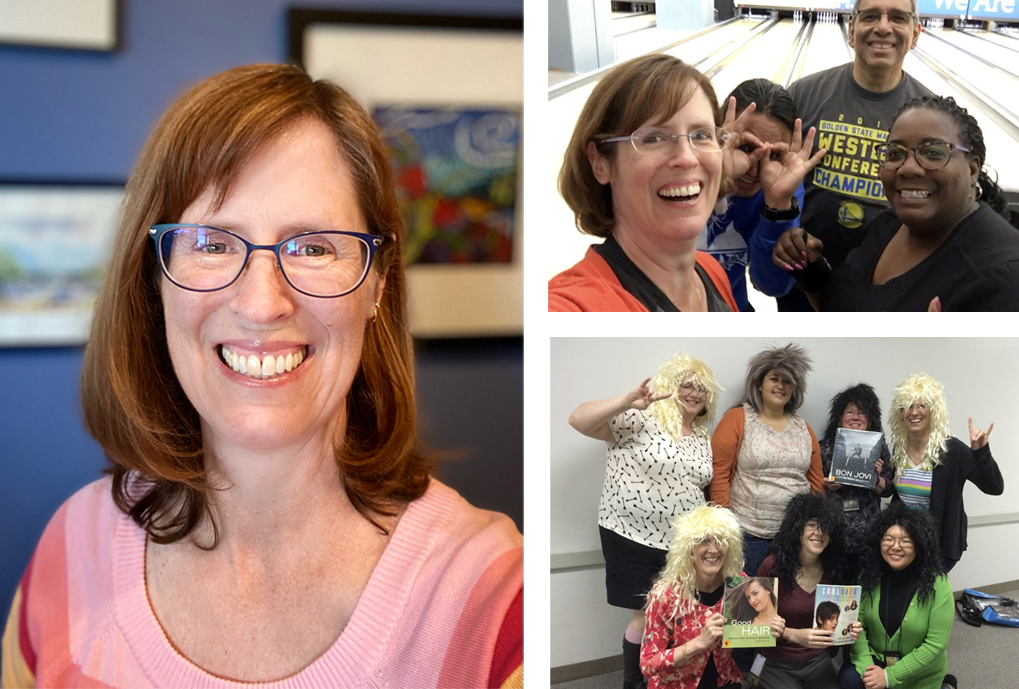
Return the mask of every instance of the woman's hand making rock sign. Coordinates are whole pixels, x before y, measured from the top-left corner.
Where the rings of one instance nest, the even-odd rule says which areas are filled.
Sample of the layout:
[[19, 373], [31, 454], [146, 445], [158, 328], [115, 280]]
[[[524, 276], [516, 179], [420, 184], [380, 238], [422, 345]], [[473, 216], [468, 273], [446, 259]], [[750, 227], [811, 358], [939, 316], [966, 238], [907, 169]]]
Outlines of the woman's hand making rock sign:
[[660, 394], [653, 392], [649, 385], [651, 378], [647, 378], [638, 386], [627, 394], [627, 399], [629, 402], [629, 408], [642, 411], [647, 410], [652, 403], [672, 397], [672, 393], [664, 394]]
[[986, 432], [978, 428], [975, 428], [971, 416], [969, 419], [969, 428], [971, 440], [971, 450], [975, 451], [983, 447], [988, 444], [990, 434], [993, 429], [993, 423], [990, 424]]

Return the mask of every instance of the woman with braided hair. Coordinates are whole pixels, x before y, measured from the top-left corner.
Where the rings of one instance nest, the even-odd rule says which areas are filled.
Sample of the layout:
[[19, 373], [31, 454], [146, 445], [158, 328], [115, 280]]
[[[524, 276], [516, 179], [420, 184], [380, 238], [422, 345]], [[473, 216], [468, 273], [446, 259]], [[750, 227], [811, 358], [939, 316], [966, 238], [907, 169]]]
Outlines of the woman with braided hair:
[[912, 507], [929, 512], [934, 519], [939, 540], [941, 561], [946, 573], [954, 567], [967, 547], [967, 521], [963, 501], [963, 491], [966, 481], [970, 481], [986, 494], [1001, 495], [1004, 488], [1002, 475], [990, 451], [988, 440], [994, 424], [990, 424], [986, 432], [973, 426], [973, 419], [969, 419], [970, 445], [949, 435], [948, 415], [943, 386], [927, 374], [919, 373], [909, 376], [896, 388], [888, 419], [890, 448], [895, 475], [896, 499]]
[[709, 366], [680, 352], [664, 363], [654, 378], [648, 378], [631, 391], [618, 397], [581, 404], [570, 416], [570, 425], [588, 437], [604, 441], [609, 447], [598, 522], [606, 568], [607, 603], [633, 611], [633, 617], [623, 636], [624, 688], [641, 686], [644, 680], [639, 668], [641, 636], [645, 627], [644, 609], [647, 594], [666, 561], [666, 554], [673, 534], [672, 519], [705, 504], [705, 490], [712, 478], [712, 456], [708, 427], [713, 420], [720, 389]]
[[772, 260], [792, 272], [801, 287], [821, 311], [1019, 311], [1019, 233], [1003, 216], [1009, 210], [1000, 189], [984, 169], [986, 147], [978, 121], [951, 97], [933, 96], [914, 99], [903, 106], [893, 119], [887, 142], [877, 147], [884, 193], [891, 207], [871, 222], [860, 243], [833, 274], [821, 257], [821, 242], [798, 227], [786, 232], [776, 244]]

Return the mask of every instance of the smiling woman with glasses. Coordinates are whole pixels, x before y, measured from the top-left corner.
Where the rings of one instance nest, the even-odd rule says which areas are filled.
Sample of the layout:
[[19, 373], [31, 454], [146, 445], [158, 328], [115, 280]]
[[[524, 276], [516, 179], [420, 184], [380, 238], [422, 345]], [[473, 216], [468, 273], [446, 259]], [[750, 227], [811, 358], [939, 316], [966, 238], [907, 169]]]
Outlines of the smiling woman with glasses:
[[697, 238], [719, 198], [724, 181], [748, 168], [754, 156], [727, 145], [728, 135], [721, 130], [723, 116], [710, 81], [694, 68], [671, 55], [651, 54], [618, 65], [598, 82], [579, 116], [559, 174], [559, 191], [574, 213], [578, 231], [606, 240], [591, 247], [582, 261], [549, 280], [549, 311], [738, 311], [726, 274], [713, 256], [697, 251]]
[[[781, 524], [771, 546], [770, 553], [757, 570], [758, 576], [778, 578], [777, 612], [783, 621], [783, 630], [774, 648], [761, 648], [760, 653], [769, 659], [760, 677], [759, 686], [765, 689], [784, 688], [838, 689], [837, 674], [829, 650], [834, 647], [833, 624], [827, 628], [816, 624], [815, 601], [817, 585], [828, 584], [839, 586], [855, 583], [849, 574], [849, 558], [846, 546], [843, 512], [839, 506], [826, 500], [823, 494], [804, 493], [794, 496], [786, 505]], [[857, 622], [850, 625], [852, 639], [857, 638], [863, 629]]]
[[866, 537], [868, 548], [864, 558], [860, 583], [862, 590], [859, 619], [864, 631], [850, 648], [850, 662], [843, 663], [839, 675], [840, 686], [844, 689], [882, 688], [891, 686], [915, 689], [953, 689], [958, 685], [953, 675], [947, 675], [947, 652], [954, 616], [954, 602], [951, 583], [942, 570], [934, 521], [929, 514], [900, 503], [894, 503], [875, 518]]
[[950, 97], [919, 98], [904, 105], [893, 119], [887, 141], [875, 148], [884, 194], [892, 207], [871, 221], [857, 246], [834, 273], [821, 258], [823, 243], [809, 234], [810, 227], [792, 229], [777, 241], [773, 255], [775, 263], [792, 271], [802, 289], [812, 296], [817, 309], [831, 311], [1019, 311], [1019, 231], [1008, 222], [1015, 220], [1000, 189], [984, 168], [986, 148], [977, 120]]
[[971, 482], [985, 494], [1001, 495], [1004, 489], [1003, 476], [990, 450], [989, 439], [994, 423], [985, 431], [973, 425], [973, 418], [969, 419], [969, 444], [950, 435], [944, 387], [937, 381], [923, 372], [906, 377], [896, 389], [888, 418], [889, 438], [896, 491], [894, 499], [914, 508], [929, 512], [934, 518], [939, 541], [939, 551], [945, 571], [951, 571], [967, 548], [967, 518], [964, 506], [963, 491], [967, 482]]
[[[876, 467], [878, 477], [873, 488], [845, 485], [835, 482], [826, 482], [828, 492], [827, 496], [843, 514], [846, 524], [846, 548], [852, 555], [862, 555], [867, 546], [865, 538], [870, 523], [880, 510], [881, 499], [892, 496], [894, 475], [888, 446], [882, 438], [879, 458]], [[830, 400], [828, 423], [819, 443], [823, 473], [827, 478], [831, 473], [836, 437], [839, 428], [860, 431], [883, 432], [880, 402], [873, 387], [863, 382], [840, 391]], [[854, 571], [860, 558], [855, 557], [848, 560]]]
[[522, 537], [508, 517], [469, 506], [456, 492], [429, 476], [433, 463], [418, 450], [412, 353], [401, 252], [404, 236], [388, 155], [372, 117], [343, 90], [292, 65], [253, 65], [224, 72], [195, 85], [159, 120], [130, 179], [111, 263], [98, 300], [82, 374], [84, 422], [110, 459], [109, 476], [79, 491], [54, 516], [25, 575], [4, 641], [3, 676], [19, 686], [225, 687], [254, 682], [262, 686], [522, 686]]
[[673, 536], [672, 518], [705, 504], [704, 490], [712, 478], [712, 457], [708, 427], [713, 421], [720, 389], [709, 366], [680, 352], [661, 365], [655, 377], [646, 379], [634, 389], [618, 397], [583, 403], [570, 415], [569, 424], [580, 433], [608, 444], [604, 483], [598, 513], [598, 524], [604, 558], [608, 604], [632, 611], [633, 616], [623, 635], [624, 686], [631, 689], [643, 684], [640, 668], [641, 636], [644, 631], [646, 595], [666, 561], [666, 551]]

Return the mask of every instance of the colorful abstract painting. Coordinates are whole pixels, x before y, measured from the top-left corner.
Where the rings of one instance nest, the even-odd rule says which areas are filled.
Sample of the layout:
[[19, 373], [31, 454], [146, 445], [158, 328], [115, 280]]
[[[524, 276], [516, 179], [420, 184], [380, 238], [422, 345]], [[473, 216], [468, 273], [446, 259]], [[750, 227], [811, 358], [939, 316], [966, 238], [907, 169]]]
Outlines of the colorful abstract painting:
[[435, 109], [384, 107], [375, 109], [374, 114], [388, 146], [396, 180], [397, 193], [406, 229], [404, 257], [407, 264], [494, 263], [512, 262], [520, 134], [519, 112], [504, 110]]

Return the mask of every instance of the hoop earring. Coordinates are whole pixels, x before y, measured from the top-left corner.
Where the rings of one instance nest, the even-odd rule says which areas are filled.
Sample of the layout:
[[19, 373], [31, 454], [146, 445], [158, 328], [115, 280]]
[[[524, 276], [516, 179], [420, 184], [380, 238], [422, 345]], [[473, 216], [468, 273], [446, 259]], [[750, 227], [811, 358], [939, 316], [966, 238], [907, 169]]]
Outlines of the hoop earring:
[[977, 181], [974, 186], [975, 186], [976, 193], [975, 200], [979, 201], [982, 196], [982, 192], [983, 192], [981, 185]]

